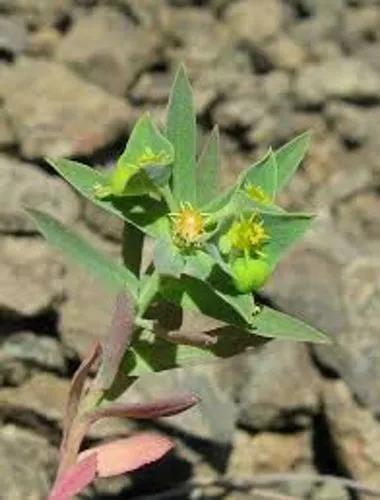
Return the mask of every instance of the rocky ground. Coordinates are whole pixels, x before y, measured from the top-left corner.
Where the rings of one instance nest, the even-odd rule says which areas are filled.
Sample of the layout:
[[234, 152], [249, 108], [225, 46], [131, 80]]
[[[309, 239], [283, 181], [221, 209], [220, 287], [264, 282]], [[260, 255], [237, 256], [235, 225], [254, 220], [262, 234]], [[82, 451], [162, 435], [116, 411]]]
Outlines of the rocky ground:
[[[221, 125], [226, 183], [270, 145], [277, 146], [307, 128], [313, 131], [313, 143], [307, 162], [281, 200], [288, 208], [310, 207], [320, 214], [311, 232], [283, 262], [265, 291], [266, 298], [283, 310], [301, 317], [332, 335], [334, 346], [315, 347], [271, 342], [259, 354], [208, 367], [143, 380], [134, 391], [146, 397], [177, 385], [189, 387], [203, 395], [201, 407], [157, 426], [178, 440], [177, 452], [157, 467], [131, 477], [98, 483], [82, 499], [140, 498], [175, 486], [192, 477], [203, 482], [223, 473], [237, 479], [270, 472], [331, 473], [380, 486], [380, 21], [380, 3], [375, 0], [166, 0], [0, 0], [0, 328], [0, 500], [44, 500], [55, 470], [63, 404], [71, 374], [94, 337], [106, 331], [112, 301], [91, 279], [67, 264], [40, 239], [19, 208], [25, 203], [46, 210], [84, 233], [99, 249], [117, 255], [120, 225], [78, 198], [41, 160], [46, 156], [77, 157], [95, 165], [108, 165], [120, 151], [137, 116], [147, 108], [160, 120], [164, 112], [171, 79], [179, 61], [185, 61], [194, 85], [202, 135], [215, 121]], [[289, 482], [279, 485], [282, 493], [312, 500], [340, 500], [364, 498], [334, 484], [314, 486], [307, 482]], [[188, 498], [262, 499], [259, 494], [197, 488]], [[128, 431], [133, 424], [118, 421], [93, 430], [90, 441]], [[187, 498], [189, 494], [180, 490], [175, 495], [158, 498]]]

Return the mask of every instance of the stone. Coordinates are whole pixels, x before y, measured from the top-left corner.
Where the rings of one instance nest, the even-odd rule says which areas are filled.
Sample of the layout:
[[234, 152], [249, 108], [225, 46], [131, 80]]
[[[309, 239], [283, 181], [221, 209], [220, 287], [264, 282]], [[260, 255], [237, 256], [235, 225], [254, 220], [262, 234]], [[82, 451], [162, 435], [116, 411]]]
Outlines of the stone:
[[380, 90], [380, 75], [369, 65], [364, 61], [348, 57], [342, 57], [315, 64], [314, 62], [304, 66], [302, 72], [297, 76], [294, 90], [297, 103], [302, 106], [309, 107], [314, 107], [321, 106], [325, 100], [333, 98], [348, 100], [354, 102], [378, 101]]
[[21, 23], [14, 20], [5, 18], [0, 18], [0, 51], [5, 54], [11, 59], [17, 56], [25, 50], [27, 43], [27, 32], [25, 26]]
[[13, 425], [9, 424], [0, 428], [0, 497], [4, 500], [8, 499], [17, 500], [42, 500], [46, 499], [53, 479], [54, 473], [58, 458], [58, 453], [48, 442], [45, 438], [39, 436], [28, 430], [19, 428]]
[[15, 137], [11, 128], [9, 120], [2, 108], [0, 108], [0, 149], [10, 146], [14, 145], [15, 141]]
[[301, 319], [335, 337], [347, 328], [347, 320], [342, 299], [342, 267], [334, 257], [325, 252], [321, 252], [317, 249], [305, 248], [298, 246], [281, 261], [264, 290], [264, 291], [280, 309]]
[[366, 45], [368, 41], [373, 42], [380, 39], [380, 32], [379, 28], [380, 24], [380, 13], [377, 5], [369, 5], [358, 9], [346, 9], [344, 20], [344, 30], [342, 34], [343, 43], [348, 50], [355, 51], [362, 45]]
[[0, 6], [3, 11], [18, 16], [30, 27], [34, 29], [42, 25], [58, 25], [64, 21], [66, 21], [72, 6], [72, 0], [0, 0]]
[[47, 156], [57, 157], [74, 155], [79, 156], [88, 155], [110, 144], [126, 132], [129, 121], [128, 107], [124, 100], [111, 96], [98, 87], [83, 80], [69, 69], [56, 62], [39, 59], [19, 58], [15, 65], [1, 73], [0, 96], [4, 101], [4, 107], [21, 148], [22, 154], [27, 158], [37, 158]]
[[238, 41], [242, 41], [248, 44], [252, 47], [262, 44], [280, 31], [283, 19], [283, 15], [281, 2], [277, 0], [266, 0], [265, 3], [257, 2], [253, 2], [249, 0], [239, 0], [230, 4], [226, 9], [224, 13], [224, 19], [227, 24]]
[[115, 95], [124, 96], [129, 85], [134, 82], [143, 69], [154, 62], [157, 49], [157, 38], [154, 32], [135, 26], [121, 13], [115, 9], [104, 7], [99, 7], [86, 16], [79, 18], [69, 33], [64, 38], [57, 51], [57, 58], [68, 65], [86, 79]]
[[234, 386], [239, 382], [234, 374], [234, 363], [232, 359], [218, 363], [212, 363], [152, 374], [142, 375], [126, 395], [128, 401], [148, 401], [172, 395], [191, 392], [200, 397], [201, 401], [197, 405], [183, 413], [176, 416], [162, 419], [164, 424], [198, 439], [204, 439], [220, 445], [227, 445], [231, 441], [237, 418], [237, 407], [233, 400]]
[[350, 495], [347, 489], [342, 486], [342, 485], [335, 483], [332, 481], [324, 484], [316, 488], [313, 492], [311, 496], [311, 500], [350, 500]]
[[11, 416], [17, 412], [17, 416], [26, 415], [36, 415], [50, 421], [61, 424], [69, 389], [69, 381], [48, 373], [37, 373], [19, 387], [15, 388], [6, 388], [0, 389], [0, 415]]
[[265, 118], [267, 111], [266, 104], [257, 100], [252, 100], [252, 97], [248, 97], [233, 98], [225, 102], [222, 102], [215, 107], [214, 112], [214, 117], [215, 121], [221, 128], [229, 130], [239, 128], [255, 128], [260, 121]]
[[257, 355], [251, 355], [244, 358], [246, 365], [245, 370], [247, 374], [241, 389], [236, 395], [239, 407], [239, 421], [245, 428], [256, 430], [299, 428], [311, 426], [312, 420], [318, 410], [319, 404], [320, 381], [317, 373], [313, 366], [305, 346], [289, 342], [278, 342], [272, 341], [263, 347]]
[[166, 37], [168, 37], [174, 41], [166, 50], [169, 60], [177, 65], [181, 62], [185, 63], [191, 77], [195, 79], [203, 77], [205, 72], [223, 56], [223, 52], [229, 48], [230, 42], [227, 29], [224, 25], [216, 20], [209, 11], [205, 10], [200, 11], [197, 7], [186, 7], [179, 9], [170, 9], [163, 18], [163, 24], [162, 28]]
[[326, 107], [326, 117], [344, 142], [352, 146], [362, 146], [368, 138], [370, 134], [370, 126], [368, 118], [368, 113], [363, 112], [356, 106], [345, 103], [335, 102], [331, 102]]
[[35, 366], [41, 368], [58, 372], [63, 373], [65, 372], [66, 365], [61, 346], [56, 339], [50, 337], [38, 335], [31, 332], [18, 332], [5, 339], [0, 345], [0, 364], [8, 359], [12, 359], [20, 361], [27, 365]]
[[379, 205], [379, 196], [373, 189], [365, 189], [345, 199], [338, 205], [337, 210], [339, 229], [346, 234], [348, 238], [352, 238], [361, 243], [367, 240], [380, 240], [380, 213], [378, 209]]
[[369, 485], [377, 486], [380, 472], [380, 424], [367, 409], [359, 406], [355, 401], [347, 386], [341, 381], [332, 381], [325, 384], [324, 395], [324, 409], [331, 436], [338, 460], [353, 478]]
[[136, 83], [129, 92], [129, 97], [136, 103], [153, 103], [166, 104], [168, 99], [171, 85], [170, 75], [164, 72], [154, 71], [143, 73], [138, 79]]
[[49, 213], [65, 224], [70, 226], [79, 218], [80, 207], [78, 198], [66, 182], [57, 177], [50, 176], [41, 169], [31, 164], [19, 161], [10, 156], [0, 155], [0, 232], [23, 234], [31, 234], [36, 232], [36, 226], [23, 210], [25, 207], [36, 208]]
[[277, 69], [292, 71], [300, 69], [306, 59], [306, 52], [300, 44], [286, 34], [281, 34], [280, 36], [264, 45], [262, 50], [270, 65]]
[[2, 264], [2, 285], [0, 289], [0, 311], [9, 311], [16, 314], [28, 316], [35, 315], [58, 304], [63, 299], [63, 292], [62, 277], [64, 273], [64, 267], [54, 251], [46, 243], [39, 239], [7, 237], [3, 236], [0, 241], [0, 260]]
[[123, 232], [123, 221], [119, 218], [106, 212], [89, 201], [86, 200], [84, 206], [84, 212], [83, 217], [89, 228], [99, 235], [111, 240], [119, 242], [121, 241]]
[[25, 52], [29, 55], [39, 57], [49, 57], [53, 56], [62, 38], [62, 34], [56, 29], [54, 27], [46, 26], [34, 32], [29, 35], [28, 45]]
[[76, 267], [69, 267], [64, 282], [64, 287], [67, 292], [67, 297], [60, 310], [59, 330], [61, 334], [61, 339], [64, 345], [70, 348], [75, 355], [83, 358], [88, 352], [93, 343], [107, 335], [112, 315], [115, 298], [114, 294], [109, 293], [102, 285], [82, 270]]
[[305, 431], [289, 434], [284, 434], [267, 432], [263, 432], [255, 435], [251, 435], [243, 430], [237, 430], [235, 434], [234, 447], [228, 464], [227, 475], [231, 477], [243, 477], [250, 478], [254, 475], [270, 473], [278, 473], [297, 470], [297, 471], [311, 469], [312, 460], [311, 441], [311, 437], [309, 432]]

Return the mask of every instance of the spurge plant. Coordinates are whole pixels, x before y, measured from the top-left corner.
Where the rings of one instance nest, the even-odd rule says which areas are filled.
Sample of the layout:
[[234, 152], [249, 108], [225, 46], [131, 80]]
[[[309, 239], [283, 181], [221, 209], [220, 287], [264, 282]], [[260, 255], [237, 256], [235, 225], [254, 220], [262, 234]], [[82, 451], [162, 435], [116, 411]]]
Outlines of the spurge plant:
[[[260, 303], [257, 293], [270, 277], [284, 253], [307, 229], [314, 217], [304, 213], [289, 213], [276, 204], [277, 193], [285, 187], [303, 159], [309, 143], [309, 134], [302, 134], [277, 150], [269, 150], [265, 156], [242, 172], [234, 185], [223, 192], [219, 190], [219, 139], [216, 127], [198, 156], [196, 141], [197, 133], [191, 90], [184, 68], [180, 68], [172, 89], [165, 126], [156, 126], [148, 114], [140, 118], [131, 133], [124, 152], [109, 173], [66, 159], [48, 159], [49, 164], [83, 196], [102, 209], [123, 220], [122, 263], [112, 261], [75, 233], [47, 214], [35, 209], [27, 210], [47, 240], [101, 281], [118, 299], [109, 335], [101, 344], [97, 344], [74, 376], [67, 406], [58, 475], [49, 499], [62, 500], [76, 494], [97, 476], [105, 477], [130, 471], [162, 457], [172, 446], [168, 438], [152, 433], [142, 433], [83, 451], [81, 447], [87, 430], [98, 419], [110, 416], [123, 416], [131, 418], [152, 418], [174, 414], [189, 408], [198, 401], [195, 395], [176, 395], [164, 400], [137, 404], [124, 404], [126, 391], [140, 375], [228, 357], [244, 352], [271, 338], [326, 343], [326, 336], [300, 321]], [[143, 248], [153, 245], [153, 258], [143, 267], [142, 262]], [[98, 361], [98, 369], [95, 378], [89, 377], [89, 367]]]

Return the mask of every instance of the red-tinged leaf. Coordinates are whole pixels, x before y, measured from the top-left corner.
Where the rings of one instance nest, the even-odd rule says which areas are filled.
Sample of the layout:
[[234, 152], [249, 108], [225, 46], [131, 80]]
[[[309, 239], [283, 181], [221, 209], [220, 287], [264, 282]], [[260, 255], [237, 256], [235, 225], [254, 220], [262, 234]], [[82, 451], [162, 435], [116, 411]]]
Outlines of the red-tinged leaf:
[[73, 466], [68, 469], [62, 476], [58, 478], [47, 500], [70, 500], [75, 495], [79, 493], [95, 479], [97, 472], [97, 458], [96, 453], [90, 453], [85, 457]]
[[126, 438], [116, 440], [106, 444], [100, 445], [83, 452], [79, 456], [80, 461], [89, 454], [96, 453], [97, 459], [97, 473], [99, 477], [109, 477], [118, 475], [136, 470], [146, 465], [154, 462], [160, 459], [173, 448], [174, 443], [166, 437], [155, 433], [145, 432]]
[[126, 292], [121, 292], [117, 297], [115, 309], [112, 320], [109, 334], [103, 345], [103, 350], [102, 363], [99, 370], [98, 379], [102, 389], [106, 390], [110, 388], [117, 373], [120, 363], [131, 340], [133, 332], [134, 316], [134, 311], [133, 302]]
[[67, 401], [63, 427], [64, 431], [64, 436], [62, 442], [62, 449], [64, 448], [68, 432], [71, 426], [72, 422], [76, 415], [86, 379], [88, 376], [91, 368], [101, 354], [101, 346], [97, 341], [93, 346], [73, 376]]
[[175, 396], [146, 403], [114, 404], [107, 407], [97, 409], [87, 414], [86, 417], [91, 424], [98, 420], [105, 417], [121, 417], [137, 419], [149, 419], [172, 416], [180, 413], [192, 407], [199, 402], [199, 398], [193, 394], [184, 394], [186, 395]]

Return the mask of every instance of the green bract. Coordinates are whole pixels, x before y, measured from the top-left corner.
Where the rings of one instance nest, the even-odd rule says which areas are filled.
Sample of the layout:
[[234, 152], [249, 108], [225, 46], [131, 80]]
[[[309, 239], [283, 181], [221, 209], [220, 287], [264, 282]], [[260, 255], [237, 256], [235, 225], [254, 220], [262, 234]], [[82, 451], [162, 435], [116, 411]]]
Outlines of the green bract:
[[[219, 135], [215, 127], [198, 157], [196, 153], [196, 123], [191, 90], [185, 70], [181, 66], [171, 92], [166, 125], [158, 129], [147, 114], [138, 121], [130, 136], [125, 150], [109, 174], [67, 159], [48, 159], [49, 164], [81, 194], [99, 207], [124, 221], [122, 252], [123, 264], [114, 263], [48, 215], [36, 210], [29, 212], [46, 238], [66, 255], [95, 275], [112, 290], [128, 289], [136, 310], [135, 337], [120, 367], [126, 375], [138, 375], [146, 371], [169, 369], [186, 364], [231, 356], [258, 344], [260, 337], [326, 342], [327, 338], [321, 333], [299, 321], [260, 304], [251, 294], [263, 286], [288, 248], [307, 230], [313, 215], [289, 213], [276, 204], [276, 195], [288, 182], [302, 161], [309, 143], [309, 134], [302, 134], [276, 151], [271, 150], [261, 159], [247, 168], [225, 192], [219, 191]], [[185, 342], [182, 321], [190, 313], [205, 325], [204, 338], [211, 332], [216, 343], [204, 343], [188, 331]], [[143, 243], [146, 236], [154, 240], [153, 260], [144, 272], [141, 267]], [[171, 317], [177, 311], [179, 321], [173, 325], [167, 323], [169, 305]]]

